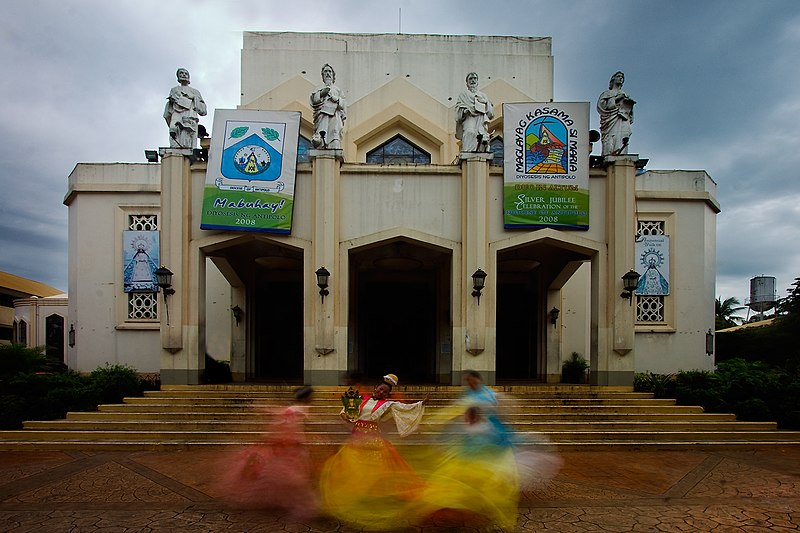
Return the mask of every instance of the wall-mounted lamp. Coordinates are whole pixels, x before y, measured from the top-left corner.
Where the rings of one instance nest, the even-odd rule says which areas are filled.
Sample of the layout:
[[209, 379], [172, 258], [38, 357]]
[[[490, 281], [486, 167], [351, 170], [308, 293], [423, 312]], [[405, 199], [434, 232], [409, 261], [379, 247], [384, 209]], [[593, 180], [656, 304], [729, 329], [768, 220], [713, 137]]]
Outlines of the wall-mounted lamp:
[[319, 293], [321, 297], [322, 302], [324, 303], [324, 297], [330, 293], [327, 289], [329, 282], [330, 273], [324, 266], [321, 267], [315, 272], [317, 280], [317, 284], [320, 290]]
[[201, 148], [192, 148], [192, 154], [190, 157], [191, 164], [199, 161], [204, 162], [208, 161], [208, 150]]
[[237, 305], [235, 305], [235, 306], [231, 308], [232, 313], [236, 323], [237, 328], [238, 327], [242, 319], [243, 319], [244, 313], [243, 309]]
[[155, 150], [145, 150], [144, 153], [147, 161], [153, 163], [157, 163], [159, 159], [159, 155], [157, 151]]
[[76, 343], [76, 331], [74, 328], [74, 324], [70, 324], [70, 328], [68, 332], [68, 344], [70, 347], [74, 347]]
[[168, 268], [163, 265], [154, 271], [155, 277], [156, 275], [157, 284], [162, 290], [164, 296], [164, 300], [166, 313], [166, 325], [169, 325], [168, 296], [175, 294], [175, 291], [172, 287], [171, 281], [173, 274]]
[[485, 281], [487, 274], [483, 270], [479, 268], [473, 273], [472, 277], [473, 283], [473, 287], [472, 296], [477, 298], [478, 305], [480, 304], [480, 300], [481, 292], [485, 286]]
[[551, 324], [555, 327], [557, 323], [560, 312], [559, 308], [554, 307], [550, 310], [549, 315]]
[[622, 276], [623, 284], [623, 292], [619, 295], [623, 298], [629, 299], [629, 305], [632, 305], [632, 293], [636, 290], [640, 276], [640, 274], [634, 270], [629, 270], [626, 274]]
[[709, 328], [706, 334], [705, 338], [706, 342], [705, 350], [707, 355], [709, 356], [713, 355], [714, 351], [714, 334], [710, 328]]

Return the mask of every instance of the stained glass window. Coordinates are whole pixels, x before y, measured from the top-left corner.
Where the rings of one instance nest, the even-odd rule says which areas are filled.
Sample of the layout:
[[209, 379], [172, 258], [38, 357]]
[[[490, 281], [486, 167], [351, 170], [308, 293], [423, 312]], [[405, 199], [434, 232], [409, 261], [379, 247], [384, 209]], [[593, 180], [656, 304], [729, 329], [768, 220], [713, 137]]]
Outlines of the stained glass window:
[[306, 163], [310, 162], [309, 150], [311, 149], [311, 145], [310, 140], [301, 135], [299, 136], [297, 152], [297, 163]]
[[490, 165], [503, 166], [504, 158], [504, 148], [503, 139], [499, 137], [496, 137], [491, 140], [490, 145], [491, 152], [493, 153], [493, 158]]
[[400, 135], [397, 135], [386, 143], [367, 153], [366, 162], [372, 164], [389, 165], [412, 164], [431, 164], [431, 155], [420, 148], [414, 145]]

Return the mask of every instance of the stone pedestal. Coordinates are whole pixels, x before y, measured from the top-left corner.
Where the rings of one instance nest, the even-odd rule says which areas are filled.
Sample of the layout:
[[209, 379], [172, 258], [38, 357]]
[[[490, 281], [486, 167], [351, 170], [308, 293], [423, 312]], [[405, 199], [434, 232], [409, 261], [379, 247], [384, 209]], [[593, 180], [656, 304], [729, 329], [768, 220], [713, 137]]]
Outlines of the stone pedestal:
[[[496, 301], [496, 272], [493, 265], [496, 262], [489, 257], [488, 242], [488, 193], [489, 163], [493, 157], [492, 153], [478, 152], [461, 152], [459, 157], [462, 165], [462, 211], [463, 215], [461, 272], [456, 274], [461, 277], [461, 300], [465, 322], [463, 329], [463, 349], [459, 366], [454, 364], [454, 385], [460, 383], [462, 370], [470, 369], [477, 370], [482, 373], [487, 384], [495, 384], [495, 352], [487, 343], [487, 325]], [[480, 298], [473, 296], [473, 285], [472, 276], [479, 268], [487, 273], [485, 288], [481, 293]], [[454, 333], [456, 342], [458, 335]]]
[[166, 297], [162, 291], [160, 303], [161, 337], [161, 381], [165, 384], [200, 384], [204, 365], [198, 344], [204, 341], [199, 337], [198, 318], [198, 302], [205, 299], [205, 279], [189, 279], [190, 273], [201, 271], [196, 265], [198, 258], [192, 258], [190, 252], [191, 219], [192, 193], [190, 169], [192, 150], [163, 148], [158, 151], [161, 158], [161, 206], [160, 235], [161, 263], [173, 272], [172, 285], [175, 293]]
[[635, 182], [637, 154], [606, 156], [607, 174], [606, 229], [608, 252], [604, 283], [607, 288], [605, 296], [606, 312], [602, 317], [599, 326], [603, 331], [599, 336], [598, 351], [599, 367], [593, 366], [592, 383], [599, 385], [632, 385], [634, 372], [634, 336], [635, 310], [630, 299], [622, 298], [623, 288], [622, 276], [635, 266]]
[[309, 339], [313, 344], [313, 351], [306, 349], [305, 367], [305, 381], [319, 385], [337, 385], [340, 373], [347, 367], [346, 339], [339, 339], [336, 333], [340, 325], [340, 317], [345, 317], [342, 308], [342, 295], [347, 286], [339, 259], [339, 244], [340, 238], [339, 217], [340, 166], [343, 159], [341, 150], [309, 150], [313, 166], [314, 216], [313, 243], [312, 252], [305, 262], [305, 279], [316, 280], [316, 269], [324, 266], [330, 273], [328, 295], [323, 298], [314, 284], [306, 291], [309, 305], [313, 305], [313, 326]]

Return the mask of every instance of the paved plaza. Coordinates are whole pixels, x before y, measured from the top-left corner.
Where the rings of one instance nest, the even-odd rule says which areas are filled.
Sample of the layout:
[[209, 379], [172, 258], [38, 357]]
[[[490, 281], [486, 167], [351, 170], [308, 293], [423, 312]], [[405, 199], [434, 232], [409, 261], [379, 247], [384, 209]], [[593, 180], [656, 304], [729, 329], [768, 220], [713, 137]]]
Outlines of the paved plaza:
[[[775, 447], [754, 450], [686, 451], [622, 450], [561, 451], [564, 465], [555, 478], [521, 498], [517, 531], [583, 532], [587, 531], [636, 532], [762, 532], [795, 531], [800, 529], [800, 446]], [[234, 510], [221, 503], [214, 492], [212, 464], [219, 463], [219, 451], [74, 452], [4, 452], [0, 457], [0, 532], [32, 532], [348, 532], [359, 531], [327, 517], [294, 521], [276, 512]], [[446, 522], [410, 529], [427, 533], [451, 531], [492, 531], [464, 524]]]

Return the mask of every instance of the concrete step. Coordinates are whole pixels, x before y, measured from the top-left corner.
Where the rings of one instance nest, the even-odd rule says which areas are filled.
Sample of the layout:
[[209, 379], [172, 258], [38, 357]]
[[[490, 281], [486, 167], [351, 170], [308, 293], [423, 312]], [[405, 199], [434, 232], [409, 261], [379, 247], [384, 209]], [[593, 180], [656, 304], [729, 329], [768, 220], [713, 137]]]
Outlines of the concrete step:
[[[623, 413], [702, 413], [703, 409], [698, 406], [678, 406], [669, 400], [664, 403], [646, 404], [555, 404], [519, 405], [502, 406], [504, 414], [528, 413], [533, 411], [537, 413], [578, 412]], [[126, 398], [126, 404], [106, 404], [98, 406], [98, 410], [104, 412], [122, 412], [127, 411], [181, 413], [187, 411], [198, 413], [227, 413], [255, 411], [260, 408], [267, 409], [275, 405], [239, 404], [207, 404], [203, 403], [187, 404], [131, 402]], [[317, 406], [310, 407], [311, 414], [324, 413], [329, 416], [337, 414], [341, 406]], [[438, 406], [431, 405], [432, 410]]]
[[[49, 421], [26, 421], [23, 430], [100, 431], [209, 431], [254, 432], [269, 434], [280, 431], [280, 427], [273, 427], [263, 421], [191, 420], [122, 420], [118, 421], [98, 420], [79, 420], [69, 419]], [[549, 431], [617, 431], [621, 430], [640, 431], [768, 431], [776, 430], [777, 424], [772, 422], [682, 421], [515, 421], [505, 420], [508, 426], [517, 432], [532, 431], [542, 432]], [[330, 419], [330, 421], [310, 421], [305, 424], [305, 428], [308, 433], [345, 431], [349, 428], [341, 422]], [[437, 427], [446, 430], [439, 424], [427, 423], [423, 421], [419, 427], [424, 431], [435, 431]]]
[[[161, 390], [159, 391], [145, 391], [144, 396], [155, 398], [189, 398], [193, 399], [211, 397], [274, 399], [282, 401], [291, 401], [294, 393], [287, 391], [264, 391], [206, 390]], [[653, 393], [647, 393], [624, 391], [586, 390], [564, 390], [558, 389], [544, 390], [529, 393], [509, 392], [498, 392], [498, 397], [523, 399], [530, 398], [568, 398], [572, 397], [581, 398], [653, 398]], [[420, 399], [426, 395], [433, 399], [455, 399], [461, 395], [461, 388], [447, 391], [413, 391], [397, 392], [393, 394], [393, 399]], [[339, 401], [346, 389], [338, 388], [334, 390], [319, 391], [315, 389], [314, 398], [315, 402], [330, 400]], [[362, 395], [368, 395], [369, 391], [362, 390]]]
[[[631, 388], [608, 388], [581, 386], [511, 386], [494, 389], [501, 391], [500, 408], [506, 422], [514, 429], [520, 445], [552, 446], [560, 448], [649, 447], [676, 449], [696, 449], [703, 446], [749, 448], [775, 443], [800, 446], [800, 432], [775, 431], [775, 423], [736, 422], [732, 414], [710, 414], [695, 406], [677, 406], [673, 400], [658, 400], [648, 394], [632, 393]], [[0, 450], [30, 449], [43, 450], [112, 450], [213, 448], [226, 449], [269, 440], [270, 417], [278, 407], [290, 404], [293, 387], [222, 385], [218, 386], [167, 386], [142, 398], [126, 398], [121, 405], [100, 405], [97, 412], [67, 414], [67, 420], [46, 422], [26, 421], [24, 430], [0, 432]], [[314, 453], [331, 453], [349, 437], [349, 427], [337, 419], [343, 387], [319, 387], [306, 426], [306, 437]], [[401, 388], [394, 396], [416, 401], [429, 394], [431, 411], [452, 404], [461, 392], [459, 387], [430, 387]], [[401, 440], [390, 432], [386, 435], [401, 448], [445, 442], [448, 434], [443, 426], [424, 422], [417, 434]]]
[[[594, 386], [579, 384], [535, 384], [533, 385], [503, 385], [489, 387], [499, 393], [518, 393], [528, 395], [534, 393], [563, 392], [577, 392], [581, 393], [594, 392], [608, 393], [619, 392], [633, 393], [633, 386]], [[283, 385], [230, 384], [215, 384], [211, 385], [162, 385], [159, 392], [177, 392], [204, 393], [210, 391], [233, 391], [237, 393], [252, 393], [260, 392], [292, 394], [298, 386]], [[437, 393], [460, 394], [464, 389], [459, 386], [429, 385], [411, 385], [393, 387], [393, 394], [416, 393]], [[340, 394], [346, 390], [347, 386], [314, 386], [315, 394], [327, 392]], [[354, 388], [368, 391], [372, 390], [372, 384], [363, 384]]]
[[[505, 397], [499, 401], [500, 406], [505, 408], [518, 407], [534, 407], [540, 405], [674, 405], [676, 400], [635, 397], [586, 398], [582, 397], [563, 397], [533, 398]], [[260, 407], [267, 407], [279, 405], [285, 405], [291, 402], [276, 400], [272, 398], [246, 397], [231, 396], [227, 397], [205, 396], [195, 397], [161, 397], [147, 396], [127, 398], [123, 401], [127, 404], [143, 405], [147, 404], [160, 405], [168, 404], [173, 405], [194, 405], [198, 403], [206, 405], [224, 405], [237, 406], [244, 405]], [[341, 407], [341, 400], [332, 398], [327, 400], [315, 399], [311, 408], [334, 407]], [[427, 401], [429, 407], [443, 406], [452, 404], [457, 398], [431, 398]], [[410, 399], [415, 401], [422, 398]]]
[[[548, 413], [519, 412], [514, 414], [504, 413], [503, 420], [508, 423], [543, 422], [555, 420], [596, 422], [606, 421], [632, 422], [641, 421], [684, 421], [688, 422], [735, 421], [735, 415], [727, 413], [681, 412], [657, 412], [618, 413], [608, 412], [598, 413], [597, 410], [582, 412], [555, 411]], [[66, 419], [80, 421], [127, 421], [147, 420], [160, 421], [171, 421], [176, 419], [175, 413], [136, 411], [129, 409], [116, 411], [69, 412]], [[265, 414], [251, 410], [219, 411], [209, 412], [184, 411], [180, 413], [180, 420], [215, 421], [244, 421], [265, 423]], [[309, 421], [319, 421], [330, 420], [333, 413], [319, 413], [310, 415]]]
[[[628, 430], [611, 431], [520, 431], [515, 433], [515, 438], [522, 443], [531, 444], [542, 442], [558, 445], [564, 442], [598, 441], [613, 442], [639, 441], [644, 442], [673, 442], [705, 440], [720, 442], [733, 440], [738, 441], [753, 441], [768, 440], [800, 443], [800, 432], [734, 431], [635, 431]], [[4, 440], [23, 440], [89, 441], [100, 440], [116, 441], [133, 439], [143, 441], [227, 441], [247, 443], [257, 443], [264, 442], [265, 434], [259, 431], [160, 431], [134, 430], [130, 431], [56, 430], [19, 430], [0, 433], [0, 443]], [[319, 431], [305, 434], [307, 441], [342, 445], [350, 434], [345, 427], [338, 431]], [[424, 430], [401, 440], [407, 443], [438, 443], [442, 436], [442, 432], [428, 432]], [[388, 432], [387, 437], [391, 439], [397, 437]]]

